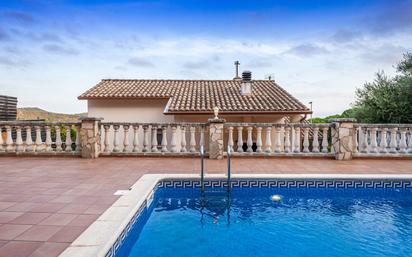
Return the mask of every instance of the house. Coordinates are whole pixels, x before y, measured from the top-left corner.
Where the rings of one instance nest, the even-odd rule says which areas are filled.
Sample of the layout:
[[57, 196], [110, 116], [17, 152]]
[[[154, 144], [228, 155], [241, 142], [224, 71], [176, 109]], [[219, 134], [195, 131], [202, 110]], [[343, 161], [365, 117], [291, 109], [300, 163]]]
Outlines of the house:
[[147, 80], [105, 79], [78, 97], [79, 99], [88, 101], [88, 117], [103, 117], [105, 122], [205, 122], [213, 116], [213, 107], [219, 107], [219, 116], [229, 122], [282, 122], [286, 119], [291, 122], [301, 122], [312, 111], [272, 80], [251, 80], [251, 72], [243, 72], [242, 78], [236, 77], [231, 80]]

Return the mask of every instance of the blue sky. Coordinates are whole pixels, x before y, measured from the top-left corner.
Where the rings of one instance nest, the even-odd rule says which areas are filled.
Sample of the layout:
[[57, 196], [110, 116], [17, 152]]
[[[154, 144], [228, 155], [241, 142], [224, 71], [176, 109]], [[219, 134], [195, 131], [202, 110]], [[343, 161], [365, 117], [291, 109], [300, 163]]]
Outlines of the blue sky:
[[366, 81], [372, 81], [375, 71], [384, 70], [389, 74], [394, 74], [393, 66], [406, 51], [412, 51], [412, 0], [388, 1], [264, 1], [135, 1], [25, 0], [19, 1], [5, 0], [0, 2], [0, 94], [19, 96], [19, 106], [34, 106], [57, 112], [69, 113], [86, 111], [86, 102], [77, 100], [78, 95], [104, 78], [165, 78], [188, 79], [232, 79], [234, 72], [233, 60], [241, 61], [241, 70], [252, 70], [254, 79], [263, 79], [271, 73], [278, 83], [306, 104], [313, 100], [316, 117], [343, 112], [354, 100], [354, 91]]

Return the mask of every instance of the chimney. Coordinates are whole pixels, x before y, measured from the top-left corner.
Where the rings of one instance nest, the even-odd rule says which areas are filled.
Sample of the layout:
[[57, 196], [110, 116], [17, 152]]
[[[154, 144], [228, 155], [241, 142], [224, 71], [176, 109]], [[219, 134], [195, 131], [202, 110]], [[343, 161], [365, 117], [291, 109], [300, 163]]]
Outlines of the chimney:
[[235, 61], [234, 63], [235, 67], [235, 78], [234, 76], [233, 80], [238, 81], [242, 80], [241, 79], [238, 74], [240, 63], [239, 61]]
[[252, 73], [249, 71], [245, 71], [242, 73], [241, 90], [241, 94], [244, 95], [251, 95], [252, 93], [252, 79], [251, 81]]

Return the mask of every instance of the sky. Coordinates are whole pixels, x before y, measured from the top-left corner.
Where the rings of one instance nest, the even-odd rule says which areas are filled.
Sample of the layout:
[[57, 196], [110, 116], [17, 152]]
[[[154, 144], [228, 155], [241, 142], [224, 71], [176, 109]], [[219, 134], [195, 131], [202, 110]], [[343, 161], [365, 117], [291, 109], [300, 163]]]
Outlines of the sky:
[[240, 60], [240, 70], [251, 70], [253, 79], [265, 79], [269, 74], [281, 86], [305, 104], [313, 102], [314, 117], [341, 113], [355, 101], [355, 90], [374, 78], [376, 72], [383, 70], [389, 75], [394, 75], [395, 71], [393, 67], [406, 51], [412, 51], [412, 0], [340, 0], [254, 1], [194, 0], [190, 1], [174, 0], [145, 1], [97, 0], [0, 0], [0, 94], [18, 96], [19, 107], [38, 107], [49, 111], [65, 113], [76, 113], [88, 111], [86, 102], [77, 100], [77, 96], [103, 79], [111, 78], [148, 79], [232, 79], [234, 75], [234, 60]]

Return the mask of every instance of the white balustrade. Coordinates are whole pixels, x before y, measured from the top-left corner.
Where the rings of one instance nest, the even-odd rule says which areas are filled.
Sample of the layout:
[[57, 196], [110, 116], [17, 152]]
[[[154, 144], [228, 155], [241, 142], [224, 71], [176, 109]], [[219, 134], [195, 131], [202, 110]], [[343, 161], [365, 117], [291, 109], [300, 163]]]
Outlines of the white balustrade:
[[328, 127], [324, 127], [322, 130], [322, 153], [327, 153], [329, 152], [328, 147], [329, 146], [328, 139], [328, 133], [329, 129]]
[[271, 148], [272, 143], [271, 136], [272, 127], [268, 126], [270, 127], [266, 127], [265, 145], [265, 152], [267, 153], [271, 153], [272, 149]]
[[0, 153], [5, 152], [4, 146], [4, 142], [2, 132], [2, 126], [0, 126]]
[[243, 131], [243, 127], [239, 126], [241, 127], [237, 127], [238, 140], [237, 145], [237, 152], [242, 153], [243, 151], [243, 137], [242, 135]]
[[[53, 150], [52, 145], [53, 141], [52, 143], [51, 131], [51, 127], [50, 126], [46, 126], [45, 128], [46, 132], [45, 151], [48, 152], [49, 152]], [[79, 136], [79, 132], [78, 131], [76, 135]], [[78, 145], [77, 142], [76, 145]]]
[[6, 152], [13, 152], [14, 150], [14, 143], [12, 137], [12, 127], [10, 126], [6, 126]]
[[140, 125], [136, 124], [134, 125], [133, 126], [133, 152], [136, 153], [140, 152], [141, 150], [140, 151], [139, 138], [139, 131]]
[[196, 152], [196, 140], [195, 136], [196, 128], [193, 126], [192, 126], [189, 128], [190, 132], [190, 139], [189, 143], [190, 149], [189, 147], [189, 152]]
[[66, 126], [66, 135], [65, 146], [65, 150], [66, 152], [70, 152], [72, 151], [72, 147], [71, 130], [71, 126]]
[[319, 145], [319, 138], [318, 140], [319, 132], [319, 127], [314, 127], [313, 130], [313, 134], [312, 151], [314, 153], [318, 153], [320, 152]]
[[177, 126], [173, 125], [172, 126], [171, 128], [172, 130], [171, 148], [171, 152], [174, 153], [178, 152], [177, 143]]
[[401, 128], [400, 131], [400, 138], [399, 149], [399, 153], [403, 153], [403, 154], [407, 152], [406, 149], [407, 149], [406, 134], [407, 131], [406, 128]]
[[130, 126], [128, 125], [123, 125], [124, 134], [123, 145], [123, 152], [127, 153], [130, 152], [129, 145], [129, 130]]
[[150, 130], [149, 125], [143, 125], [143, 130], [144, 134], [143, 139], [143, 150], [141, 151], [146, 152], [150, 152], [149, 140], [149, 136]]
[[371, 139], [370, 148], [370, 152], [372, 153], [376, 153], [378, 152], [377, 145], [377, 128], [371, 128], [370, 131], [370, 141]]
[[285, 129], [285, 137], [284, 148], [284, 152], [287, 153], [291, 152], [291, 148], [290, 150], [291, 145], [290, 134], [291, 129], [288, 125]]
[[[16, 129], [16, 143], [15, 141], [16, 147], [16, 152], [23, 152], [24, 150], [24, 146], [22, 138], [22, 130], [21, 126], [17, 126]], [[1, 134], [0, 136], [1, 138]], [[0, 142], [1, 144], [1, 140]]]
[[257, 131], [256, 144], [256, 152], [260, 153], [261, 151], [262, 153], [262, 127], [257, 127]]
[[308, 153], [310, 152], [309, 147], [309, 127], [305, 127], [304, 130], [304, 135], [303, 150], [304, 153]]
[[283, 141], [281, 137], [282, 133], [281, 134], [282, 130], [282, 127], [280, 126], [276, 126], [275, 129], [275, 151], [276, 153], [280, 153], [283, 152], [281, 148], [283, 144], [282, 143]]
[[234, 153], [233, 152], [233, 147], [234, 143], [233, 138], [233, 127], [231, 126], [229, 127], [228, 128], [228, 146], [230, 150], [230, 152]]
[[161, 151], [165, 153], [168, 152], [167, 145], [168, 144], [167, 139], [167, 128], [169, 127], [165, 126], [162, 126], [162, 141], [161, 143], [162, 147]]
[[158, 147], [157, 132], [157, 128], [156, 126], [152, 126], [152, 144], [151, 142], [152, 146], [151, 151], [154, 152], [158, 152]]
[[104, 147], [104, 152], [109, 153], [110, 153], [111, 149], [110, 151], [110, 134], [109, 134], [111, 126], [109, 125], [104, 125], [103, 127], [105, 132]]
[[[32, 152], [34, 151], [34, 147], [32, 139], [31, 126], [27, 126], [25, 127], [26, 133], [25, 150], [27, 152]], [[56, 128], [56, 137], [58, 134], [60, 138], [60, 128], [59, 126], [57, 130], [57, 125]], [[60, 142], [60, 151], [62, 150], [61, 145], [61, 139]], [[56, 140], [56, 146], [58, 142]]]
[[186, 126], [182, 125], [184, 126], [181, 126], [181, 148], [180, 152], [184, 153], [187, 152], [186, 145]]
[[390, 145], [389, 145], [390, 147], [389, 152], [392, 153], [397, 153], [397, 132], [398, 128], [394, 127], [390, 130]]
[[298, 153], [300, 152], [300, 132], [301, 134], [300, 128], [299, 126], [295, 126], [294, 129], [294, 135], [292, 134], [293, 139], [292, 140], [293, 144], [294, 142], [293, 152]]
[[379, 151], [380, 153], [384, 154], [388, 153], [387, 146], [388, 148], [387, 141], [387, 128], [382, 128], [381, 131], [381, 137], [379, 147]]

